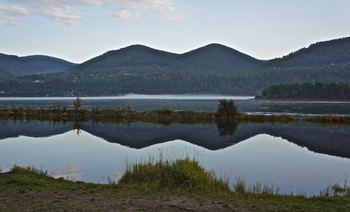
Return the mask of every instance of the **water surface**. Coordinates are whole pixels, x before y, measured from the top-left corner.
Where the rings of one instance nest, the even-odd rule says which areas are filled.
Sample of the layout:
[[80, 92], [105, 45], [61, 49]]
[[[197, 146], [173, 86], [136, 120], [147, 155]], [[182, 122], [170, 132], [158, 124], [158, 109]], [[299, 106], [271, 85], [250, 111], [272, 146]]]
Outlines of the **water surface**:
[[257, 182], [271, 186], [278, 187], [282, 193], [304, 193], [309, 195], [318, 194], [323, 189], [335, 183], [341, 183], [350, 178], [350, 126], [328, 126], [299, 122], [288, 125], [265, 123], [267, 124], [243, 124], [236, 127], [232, 135], [221, 136], [216, 125], [179, 125], [164, 126], [153, 124], [140, 123], [122, 124], [107, 124], [87, 122], [80, 124], [80, 130], [73, 130], [75, 123], [55, 124], [48, 122], [22, 122], [2, 121], [0, 131], [0, 167], [5, 171], [15, 164], [32, 166], [46, 170], [53, 176], [96, 183], [108, 183], [108, 179], [117, 182], [128, 164], [147, 161], [151, 158], [157, 159], [161, 156], [165, 160], [170, 160], [187, 157], [195, 158], [208, 170], [212, 170], [219, 176], [229, 179], [231, 186], [239, 176], [244, 179], [251, 185]]

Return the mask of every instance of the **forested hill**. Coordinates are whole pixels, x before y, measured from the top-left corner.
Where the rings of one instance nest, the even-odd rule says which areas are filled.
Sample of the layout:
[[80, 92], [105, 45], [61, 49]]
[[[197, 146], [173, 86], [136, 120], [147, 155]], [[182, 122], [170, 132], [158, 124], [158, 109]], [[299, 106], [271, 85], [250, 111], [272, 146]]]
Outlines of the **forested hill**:
[[287, 68], [316, 68], [337, 66], [342, 67], [350, 67], [350, 37], [338, 39], [316, 43], [311, 45], [307, 48], [303, 48], [284, 57], [271, 60], [266, 63], [261, 67], [268, 68], [282, 69]]
[[305, 83], [301, 84], [297, 83], [298, 84], [274, 85], [269, 87], [263, 90], [261, 98], [284, 99], [327, 99], [332, 100], [330, 99], [343, 100], [350, 100], [350, 83]]
[[256, 69], [260, 65], [264, 63], [264, 61], [259, 60], [236, 50], [223, 45], [217, 44], [211, 44], [192, 51], [179, 55], [179, 59], [184, 65], [189, 66], [193, 70], [200, 71], [205, 70], [209, 70], [215, 73], [224, 73], [241, 72], [252, 71]]
[[174, 58], [178, 55], [171, 53], [154, 49], [146, 46], [140, 45], [133, 45], [128, 47], [127, 47], [116, 50], [109, 51], [100, 56], [91, 59], [67, 71], [67, 73], [74, 74], [118, 74], [118, 72], [131, 71], [135, 71], [142, 72], [147, 70], [152, 72], [154, 70], [161, 68], [165, 68], [172, 65]]
[[77, 65], [64, 60], [52, 57], [46, 56], [33, 56], [21, 57], [10, 55], [0, 54], [0, 76], [11, 76], [9, 75], [17, 76], [37, 74], [41, 74], [54, 73], [60, 72], [73, 67]]
[[191, 72], [203, 74], [223, 74], [236, 72], [249, 71], [256, 69], [258, 65], [262, 64], [263, 62], [240, 52], [234, 49], [218, 44], [211, 44], [183, 54], [176, 54], [158, 50], [146, 46], [138, 45], [134, 45], [124, 48], [118, 50], [110, 51], [100, 56], [94, 58], [82, 64], [71, 69], [68, 73], [73, 74], [114, 74], [118, 73], [139, 74], [150, 74], [159, 72], [163, 73], [168, 71], [185, 72]]

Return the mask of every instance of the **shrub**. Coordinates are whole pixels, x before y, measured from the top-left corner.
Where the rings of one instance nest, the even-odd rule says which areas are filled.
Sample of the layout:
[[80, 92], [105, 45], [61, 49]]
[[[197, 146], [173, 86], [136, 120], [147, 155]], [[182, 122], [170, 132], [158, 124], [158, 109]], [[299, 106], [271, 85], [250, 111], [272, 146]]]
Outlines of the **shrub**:
[[201, 167], [197, 161], [187, 158], [185, 159], [180, 159], [172, 162], [159, 160], [155, 162], [151, 161], [143, 164], [136, 164], [129, 167], [121, 178], [119, 182], [120, 185], [132, 184], [137, 185], [158, 191], [173, 190], [183, 192], [210, 193], [230, 192], [229, 185], [222, 180], [215, 177], [212, 172], [207, 171], [202, 167]]

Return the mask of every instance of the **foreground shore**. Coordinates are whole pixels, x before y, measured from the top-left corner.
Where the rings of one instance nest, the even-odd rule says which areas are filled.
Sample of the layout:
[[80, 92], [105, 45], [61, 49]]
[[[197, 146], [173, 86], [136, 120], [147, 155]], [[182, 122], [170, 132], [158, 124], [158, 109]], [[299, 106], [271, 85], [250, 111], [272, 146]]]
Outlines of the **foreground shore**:
[[235, 184], [233, 190], [229, 189], [227, 184], [222, 180], [216, 178], [209, 172], [200, 167], [197, 162], [187, 159], [174, 161], [173, 163], [161, 162], [134, 165], [132, 169], [127, 170], [118, 183], [112, 182], [106, 185], [67, 181], [63, 178], [55, 179], [51, 177], [45, 172], [33, 168], [13, 167], [10, 172], [0, 174], [0, 211], [340, 211], [348, 211], [350, 207], [350, 201], [349, 188], [335, 187], [319, 194], [323, 196], [307, 197], [299, 194], [293, 195], [282, 195], [267, 187], [261, 188], [255, 187], [251, 190], [247, 189], [242, 181]]

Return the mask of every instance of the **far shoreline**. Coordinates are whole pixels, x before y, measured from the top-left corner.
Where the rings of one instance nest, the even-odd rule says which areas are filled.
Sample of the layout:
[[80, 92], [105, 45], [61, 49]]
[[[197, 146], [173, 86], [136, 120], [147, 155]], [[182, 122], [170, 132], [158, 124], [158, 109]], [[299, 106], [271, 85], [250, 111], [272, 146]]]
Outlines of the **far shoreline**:
[[94, 99], [139, 99], [143, 100], [154, 99], [182, 100], [218, 100], [222, 99], [243, 100], [250, 100], [254, 99], [254, 96], [242, 95], [237, 95], [215, 94], [144, 94], [128, 93], [128, 94], [105, 96], [4, 96], [0, 97], [0, 100], [41, 100], [52, 99], [69, 100], [73, 100], [78, 97], [82, 99], [82, 100], [87, 99], [85, 100]]
[[304, 101], [321, 102], [350, 102], [350, 99], [319, 99], [301, 98], [269, 98], [259, 97], [255, 97], [251, 100], [258, 100], [275, 101]]

